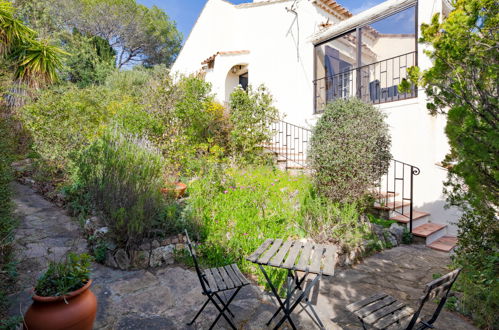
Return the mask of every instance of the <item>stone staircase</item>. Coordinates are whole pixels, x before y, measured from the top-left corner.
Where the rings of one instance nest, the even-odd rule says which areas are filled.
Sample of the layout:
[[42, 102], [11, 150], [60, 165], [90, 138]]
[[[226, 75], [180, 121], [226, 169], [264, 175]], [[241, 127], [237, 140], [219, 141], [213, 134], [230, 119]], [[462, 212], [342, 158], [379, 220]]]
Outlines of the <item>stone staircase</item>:
[[277, 165], [281, 170], [285, 170], [300, 171], [302, 172], [306, 170], [307, 166], [307, 161], [305, 152], [290, 150], [286, 147], [282, 147], [276, 144], [268, 144], [264, 146], [266, 151], [272, 154], [275, 158]]
[[[412, 233], [415, 239], [415, 240], [423, 243], [428, 247], [435, 250], [446, 252], [451, 252], [457, 244], [457, 238], [452, 236], [447, 235], [447, 225], [443, 224], [439, 224], [431, 222], [431, 214], [426, 212], [420, 211], [413, 209]], [[388, 202], [383, 205], [375, 203], [374, 208], [379, 211], [382, 216], [388, 219], [396, 221], [410, 230], [410, 203], [408, 202], [393, 201], [394, 196], [387, 196]]]

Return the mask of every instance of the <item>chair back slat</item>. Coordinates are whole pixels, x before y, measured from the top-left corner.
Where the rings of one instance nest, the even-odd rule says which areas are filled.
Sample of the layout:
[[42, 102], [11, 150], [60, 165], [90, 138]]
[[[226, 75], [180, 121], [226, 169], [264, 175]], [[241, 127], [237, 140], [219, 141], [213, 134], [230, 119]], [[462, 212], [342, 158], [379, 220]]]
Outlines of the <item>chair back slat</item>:
[[[440, 292], [444, 292], [446, 290], [441, 288], [449, 288], [454, 282], [458, 276], [461, 270], [462, 269], [457, 269], [453, 271], [427, 284], [424, 292], [429, 295], [436, 291]], [[433, 294], [433, 297], [437, 296]]]
[[199, 265], [197, 257], [196, 252], [188, 234], [187, 230], [184, 230], [186, 237], [189, 252], [193, 260], [194, 265], [202, 287], [203, 291], [203, 292], [207, 292], [207, 290], [204, 279], [203, 273], [200, 268]]
[[424, 305], [427, 301], [432, 300], [436, 298], [440, 298], [440, 301], [432, 316], [428, 321], [424, 321], [425, 324], [431, 325], [435, 322], [439, 315], [446, 301], [450, 291], [460, 272], [461, 272], [461, 268], [459, 268], [427, 284], [426, 284], [423, 297], [421, 297], [420, 302], [419, 308], [413, 316], [409, 324], [406, 329], [408, 330], [413, 328], [417, 322], [421, 311]]

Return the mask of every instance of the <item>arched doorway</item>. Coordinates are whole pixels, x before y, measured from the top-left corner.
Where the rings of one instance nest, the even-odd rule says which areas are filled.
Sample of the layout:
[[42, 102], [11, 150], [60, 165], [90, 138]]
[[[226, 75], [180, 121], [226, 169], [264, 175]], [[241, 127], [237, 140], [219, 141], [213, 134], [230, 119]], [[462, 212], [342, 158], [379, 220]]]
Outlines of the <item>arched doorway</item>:
[[231, 68], [227, 74], [225, 84], [225, 88], [226, 102], [228, 102], [230, 98], [230, 95], [235, 88], [239, 86], [246, 90], [248, 86], [249, 81], [248, 64], [238, 64], [231, 67]]

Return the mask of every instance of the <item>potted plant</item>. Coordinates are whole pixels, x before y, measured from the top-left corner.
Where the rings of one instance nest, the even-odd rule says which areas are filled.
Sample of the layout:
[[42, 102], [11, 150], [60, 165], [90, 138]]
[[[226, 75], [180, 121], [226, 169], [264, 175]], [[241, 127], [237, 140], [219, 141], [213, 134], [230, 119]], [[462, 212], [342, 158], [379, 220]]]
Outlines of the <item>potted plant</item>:
[[182, 197], [184, 195], [187, 188], [187, 185], [179, 181], [178, 176], [179, 175], [167, 175], [165, 178], [165, 187], [161, 189], [161, 191], [164, 195], [168, 196], [178, 198]]
[[24, 329], [35, 330], [49, 329], [53, 330], [64, 329], [81, 330], [92, 329], [96, 314], [97, 306], [97, 300], [94, 294], [89, 289], [92, 283], [90, 276], [90, 271], [91, 257], [86, 254], [78, 255], [70, 252], [62, 262], [51, 262], [47, 270], [38, 280], [32, 297], [33, 302], [25, 314], [24, 323]]

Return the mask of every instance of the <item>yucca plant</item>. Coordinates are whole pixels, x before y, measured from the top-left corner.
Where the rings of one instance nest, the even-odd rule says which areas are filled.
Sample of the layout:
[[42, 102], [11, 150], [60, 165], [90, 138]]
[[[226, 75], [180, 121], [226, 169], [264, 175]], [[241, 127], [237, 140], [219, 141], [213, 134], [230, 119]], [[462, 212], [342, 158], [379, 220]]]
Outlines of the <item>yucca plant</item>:
[[15, 9], [10, 1], [0, 0], [0, 54], [3, 55], [7, 54], [13, 47], [27, 42], [31, 39], [35, 37], [36, 33], [33, 30], [26, 26], [19, 20], [14, 17]]
[[61, 67], [61, 56], [68, 53], [55, 46], [50, 44], [47, 40], [37, 40], [37, 33], [28, 27], [20, 20], [15, 17], [15, 9], [10, 1], [4, 0], [0, 0], [0, 55], [9, 60], [14, 68], [14, 78], [19, 85], [25, 84], [30, 87], [38, 88], [44, 85], [52, 83], [57, 81], [57, 69]]
[[62, 66], [61, 55], [69, 55], [59, 48], [51, 44], [46, 40], [39, 41], [37, 40], [31, 40], [31, 41], [20, 46], [13, 57], [17, 60], [17, 66], [15, 73], [15, 79], [33, 88], [37, 88], [47, 84], [55, 83], [58, 80], [57, 69]]

